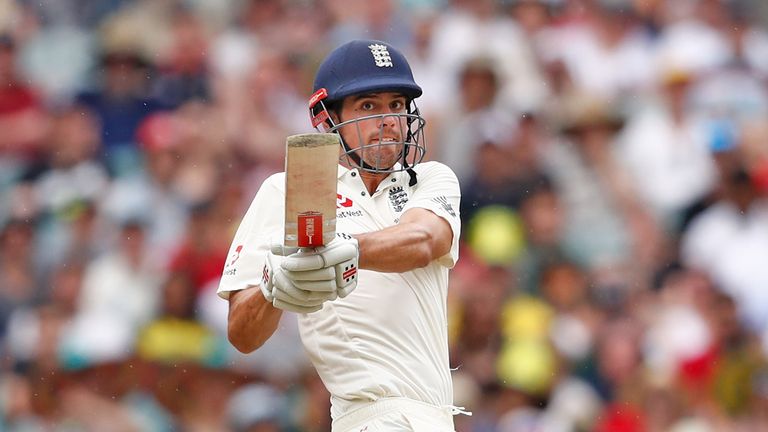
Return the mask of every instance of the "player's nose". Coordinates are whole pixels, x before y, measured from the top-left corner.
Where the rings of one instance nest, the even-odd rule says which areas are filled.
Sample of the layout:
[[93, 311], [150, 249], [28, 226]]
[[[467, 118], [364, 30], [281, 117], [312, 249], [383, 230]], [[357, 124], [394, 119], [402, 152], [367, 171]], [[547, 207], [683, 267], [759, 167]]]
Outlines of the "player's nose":
[[398, 120], [396, 115], [390, 115], [384, 114], [381, 118], [379, 123], [379, 127], [382, 128], [384, 127], [395, 128], [396, 124], [397, 124]]

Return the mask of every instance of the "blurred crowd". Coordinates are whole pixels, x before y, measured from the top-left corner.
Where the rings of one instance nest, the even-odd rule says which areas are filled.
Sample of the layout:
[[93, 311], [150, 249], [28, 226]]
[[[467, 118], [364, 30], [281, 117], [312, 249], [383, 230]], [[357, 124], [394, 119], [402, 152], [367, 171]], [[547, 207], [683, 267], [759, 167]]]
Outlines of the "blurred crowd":
[[449, 289], [449, 332], [456, 402], [475, 414], [456, 417], [457, 432], [671, 431], [691, 432], [768, 430], [768, 3], [757, 0], [0, 0], [0, 431], [239, 431], [317, 432], [330, 430], [329, 397], [303, 353], [292, 314], [285, 314], [277, 334], [251, 356], [237, 353], [226, 341], [226, 303], [214, 294], [234, 231], [262, 180], [283, 168], [285, 136], [311, 130], [306, 106], [315, 69], [327, 51], [352, 38], [385, 39], [405, 52], [425, 95], [416, 102], [428, 122], [428, 157], [453, 167], [462, 185], [463, 247]]

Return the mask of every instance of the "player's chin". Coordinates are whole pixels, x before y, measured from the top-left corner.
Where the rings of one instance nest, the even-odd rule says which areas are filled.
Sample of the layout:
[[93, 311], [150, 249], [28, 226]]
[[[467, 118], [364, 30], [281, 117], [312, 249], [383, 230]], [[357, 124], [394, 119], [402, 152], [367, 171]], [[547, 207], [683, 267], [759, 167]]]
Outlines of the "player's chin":
[[394, 144], [380, 145], [372, 145], [367, 148], [365, 148], [361, 151], [362, 159], [370, 166], [380, 170], [388, 170], [392, 168], [399, 159], [400, 155], [402, 152], [402, 143], [392, 143]]
[[364, 159], [367, 165], [368, 165], [376, 170], [385, 171], [389, 170], [394, 166], [397, 161], [397, 158], [393, 156], [387, 157], [372, 157]]

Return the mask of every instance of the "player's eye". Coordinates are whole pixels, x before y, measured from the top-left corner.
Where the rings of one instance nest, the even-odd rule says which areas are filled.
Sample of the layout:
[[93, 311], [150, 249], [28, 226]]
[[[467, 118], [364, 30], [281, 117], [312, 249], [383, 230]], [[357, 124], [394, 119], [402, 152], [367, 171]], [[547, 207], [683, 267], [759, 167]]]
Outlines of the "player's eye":
[[390, 105], [390, 109], [394, 111], [400, 111], [404, 110], [405, 105], [404, 101], [400, 100], [395, 100], [397, 101], [393, 101]]
[[374, 109], [375, 107], [374, 103], [372, 102], [363, 102], [361, 106], [361, 109], [365, 111], [370, 111]]

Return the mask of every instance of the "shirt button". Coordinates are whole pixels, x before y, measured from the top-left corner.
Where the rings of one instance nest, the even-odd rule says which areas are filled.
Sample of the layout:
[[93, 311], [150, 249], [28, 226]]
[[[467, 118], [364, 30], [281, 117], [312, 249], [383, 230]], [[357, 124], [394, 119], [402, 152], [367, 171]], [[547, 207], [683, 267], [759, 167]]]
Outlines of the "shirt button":
[[363, 190], [361, 193], [361, 196], [365, 196], [366, 194]]
[[393, 182], [396, 182], [396, 178], [392, 178], [391, 181], [391, 182], [395, 183]]
[[351, 172], [351, 176], [354, 177], [356, 176], [356, 172], [352, 171], [354, 172]]

